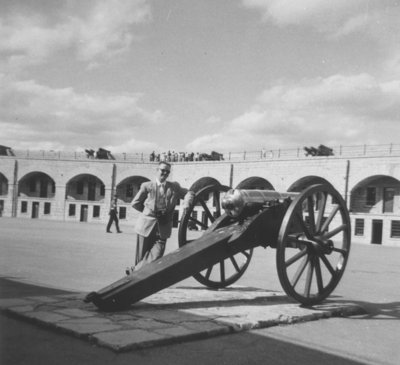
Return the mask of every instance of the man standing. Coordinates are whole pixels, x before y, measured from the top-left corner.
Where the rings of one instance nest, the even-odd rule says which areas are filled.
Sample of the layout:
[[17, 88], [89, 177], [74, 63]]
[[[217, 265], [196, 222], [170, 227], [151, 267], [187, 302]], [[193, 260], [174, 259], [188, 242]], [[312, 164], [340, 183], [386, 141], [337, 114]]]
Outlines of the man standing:
[[140, 189], [132, 201], [132, 207], [141, 213], [135, 225], [135, 230], [137, 234], [137, 242], [135, 266], [126, 270], [128, 276], [132, 271], [140, 269], [144, 265], [153, 261], [163, 256], [167, 239], [170, 237], [172, 231], [173, 217], [174, 211], [179, 199], [184, 198], [183, 204], [185, 209], [193, 202], [194, 193], [183, 188], [176, 182], [169, 182], [167, 179], [171, 171], [171, 165], [164, 161], [159, 163], [155, 181], [150, 181], [142, 183]]
[[122, 233], [120, 229], [119, 228], [119, 224], [117, 206], [117, 197], [114, 197], [114, 199], [109, 212], [109, 220], [107, 226], [107, 230], [106, 228], [107, 233], [113, 233], [110, 231], [112, 223], [115, 222], [116, 230], [117, 228], [117, 233]]

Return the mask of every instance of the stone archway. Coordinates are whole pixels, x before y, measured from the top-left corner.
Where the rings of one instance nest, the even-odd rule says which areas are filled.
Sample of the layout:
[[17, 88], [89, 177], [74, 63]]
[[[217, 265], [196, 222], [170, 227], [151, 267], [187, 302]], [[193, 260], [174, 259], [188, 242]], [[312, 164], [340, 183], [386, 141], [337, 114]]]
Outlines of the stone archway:
[[75, 176], [68, 181], [66, 185], [66, 199], [90, 201], [99, 201], [104, 199], [105, 195], [105, 185], [99, 178], [94, 175], [90, 174], [81, 174], [76, 176]]
[[0, 196], [7, 196], [8, 194], [8, 180], [0, 171]]
[[354, 227], [353, 232], [355, 239], [365, 241], [366, 243], [381, 244], [387, 241], [400, 239], [400, 221], [396, 213], [400, 208], [400, 181], [393, 177], [386, 175], [374, 175], [366, 178], [357, 183], [352, 189], [350, 195], [350, 211], [351, 215], [354, 220]]
[[124, 203], [130, 203], [135, 196], [139, 190], [142, 183], [148, 181], [149, 181], [149, 179], [145, 177], [141, 176], [131, 176], [122, 180], [116, 187], [116, 193], [118, 200], [123, 202]]
[[329, 185], [333, 187], [333, 185], [327, 180], [321, 177], [312, 175], [310, 176], [306, 176], [301, 178], [295, 182], [289, 187], [287, 191], [290, 192], [300, 192], [309, 186], [316, 184], [325, 184]]
[[236, 187], [236, 189], [247, 189], [268, 190], [275, 190], [271, 183], [267, 180], [261, 177], [254, 176], [252, 177], [247, 178], [239, 183]]
[[54, 198], [56, 191], [56, 185], [54, 179], [45, 173], [37, 171], [31, 172], [25, 175], [19, 180], [18, 187], [18, 194], [20, 197], [41, 198]]
[[212, 185], [221, 185], [219, 181], [217, 179], [210, 177], [202, 177], [196, 181], [191, 185], [190, 190], [196, 192], [202, 189], [207, 186]]

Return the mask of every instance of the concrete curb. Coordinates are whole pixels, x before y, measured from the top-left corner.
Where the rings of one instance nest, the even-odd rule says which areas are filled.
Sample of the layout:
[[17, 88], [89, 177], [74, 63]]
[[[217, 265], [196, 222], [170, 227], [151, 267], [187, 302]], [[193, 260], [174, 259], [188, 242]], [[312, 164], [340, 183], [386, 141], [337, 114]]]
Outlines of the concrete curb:
[[121, 352], [141, 348], [158, 346], [200, 339], [254, 329], [264, 328], [278, 325], [317, 320], [324, 318], [365, 314], [365, 309], [352, 303], [328, 301], [312, 308], [305, 308], [292, 301], [282, 293], [272, 292], [255, 288], [240, 287], [236, 286], [217, 291], [194, 287], [179, 287], [165, 289], [131, 306], [129, 310], [110, 313], [100, 312], [94, 305], [84, 303], [83, 299], [86, 293], [28, 297], [12, 299], [0, 299], [0, 309], [7, 314], [59, 332], [74, 336], [117, 352]]

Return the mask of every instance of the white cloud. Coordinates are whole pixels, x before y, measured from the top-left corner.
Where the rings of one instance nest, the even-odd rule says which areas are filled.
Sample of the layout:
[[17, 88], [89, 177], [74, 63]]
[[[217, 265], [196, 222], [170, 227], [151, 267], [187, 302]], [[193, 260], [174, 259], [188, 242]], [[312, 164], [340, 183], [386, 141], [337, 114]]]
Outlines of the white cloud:
[[347, 18], [355, 13], [361, 12], [368, 7], [368, 3], [363, 0], [338, 0], [331, 2], [324, 0], [302, 0], [298, 1], [284, 0], [242, 0], [245, 7], [257, 9], [261, 11], [265, 20], [274, 22], [279, 25], [295, 25], [306, 24], [317, 28], [323, 31], [332, 30], [343, 22]]
[[358, 31], [362, 30], [366, 31], [371, 18], [369, 14], [364, 13], [362, 14], [356, 15], [344, 21], [341, 27], [337, 28], [333, 33], [335, 38], [336, 37], [340, 37], [345, 36]]
[[264, 20], [275, 23], [280, 26], [286, 26], [291, 25], [312, 27], [319, 31], [336, 37], [347, 35], [354, 32], [361, 32], [366, 33], [371, 36], [378, 35], [390, 24], [399, 30], [399, 4], [398, 0], [390, 0], [386, 1], [374, 0], [337, 0], [333, 1], [319, 0], [301, 0], [297, 1], [285, 0], [243, 0], [243, 5], [248, 8], [260, 11]]
[[394, 137], [400, 133], [400, 106], [398, 102], [400, 95], [400, 80], [390, 81], [381, 81], [368, 74], [349, 75], [334, 75], [330, 77], [305, 80], [297, 83], [282, 82], [267, 89], [260, 95], [256, 103], [246, 112], [229, 122], [224, 128], [224, 132], [198, 137], [187, 146], [192, 149], [236, 151], [245, 150], [256, 150], [266, 146], [276, 147], [285, 145], [289, 147], [311, 144], [349, 145], [369, 143], [376, 144], [396, 142]]
[[[31, 146], [51, 140], [52, 149], [73, 149], [90, 145], [94, 140], [97, 145], [115, 145], [127, 143], [136, 130], [144, 125], [161, 123], [165, 116], [159, 111], [147, 111], [139, 105], [140, 95], [132, 94], [84, 94], [78, 93], [72, 88], [54, 89], [37, 83], [31, 80], [19, 81], [0, 75], [0, 137], [3, 142], [16, 148], [22, 148], [24, 141], [28, 140]], [[135, 146], [132, 142], [129, 146]]]
[[8, 57], [10, 64], [16, 65], [35, 64], [43, 62], [48, 58], [50, 54], [70, 44], [73, 38], [72, 30], [62, 26], [58, 27], [50, 28], [45, 25], [43, 19], [37, 16], [27, 17], [19, 15], [4, 19], [0, 19], [0, 51]]
[[90, 12], [88, 16], [84, 18], [76, 18], [71, 21], [71, 25], [77, 30], [77, 34], [78, 42], [77, 46], [79, 57], [85, 60], [91, 60], [100, 55], [110, 57], [127, 49], [131, 44], [134, 37], [130, 28], [131, 25], [144, 22], [150, 20], [150, 8], [145, 0], [126, 1], [124, 0], [109, 0], [105, 1], [98, 1]]
[[338, 0], [334, 1], [318, 0], [301, 0], [297, 1], [285, 0], [242, 0], [243, 6], [260, 12], [263, 20], [281, 27], [294, 26], [311, 28], [323, 34], [331, 41], [336, 41], [352, 35], [363, 37], [363, 41], [372, 41], [370, 47], [376, 49], [376, 57], [381, 59], [381, 64], [376, 68], [387, 78], [400, 77], [400, 39], [398, 35], [400, 31], [400, 2], [396, 0], [350, 0]]
[[128, 49], [135, 38], [132, 25], [149, 21], [151, 17], [150, 8], [146, 0], [97, 0], [84, 3], [75, 1], [69, 2], [70, 7], [60, 6], [58, 22], [53, 22], [49, 15], [39, 14], [37, 9], [32, 9], [30, 13], [18, 14], [13, 13], [0, 15], [0, 50], [7, 58], [9, 67], [18, 67], [45, 62], [54, 54], [61, 49], [73, 49], [77, 57], [82, 60], [95, 63], [97, 59], [109, 58]]
[[379, 117], [382, 120], [390, 120], [395, 121], [399, 117], [400, 107], [397, 101], [399, 97], [400, 90], [398, 81], [381, 81], [374, 77], [368, 74], [360, 74], [347, 76], [343, 75], [334, 75], [330, 77], [305, 80], [296, 84], [284, 84], [268, 89], [260, 96], [259, 101], [263, 107], [269, 108], [275, 108], [277, 104], [280, 110], [285, 110], [291, 113], [294, 112], [301, 114], [311, 111], [329, 114], [333, 113], [351, 116], [357, 118], [361, 116], [366, 119]]

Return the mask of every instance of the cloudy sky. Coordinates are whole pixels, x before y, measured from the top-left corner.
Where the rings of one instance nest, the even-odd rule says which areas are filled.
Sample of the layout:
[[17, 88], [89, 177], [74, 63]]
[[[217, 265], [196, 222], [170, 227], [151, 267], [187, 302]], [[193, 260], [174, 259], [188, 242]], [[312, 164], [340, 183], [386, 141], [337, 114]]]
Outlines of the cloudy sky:
[[322, 144], [333, 146], [348, 145], [399, 143], [400, 127], [400, 1], [388, 0], [116, 0], [0, 0], [0, 144], [19, 149], [79, 150], [103, 147], [115, 152], [178, 151], [252, 151], [264, 148], [288, 148]]

